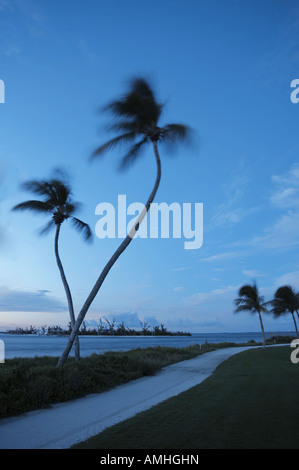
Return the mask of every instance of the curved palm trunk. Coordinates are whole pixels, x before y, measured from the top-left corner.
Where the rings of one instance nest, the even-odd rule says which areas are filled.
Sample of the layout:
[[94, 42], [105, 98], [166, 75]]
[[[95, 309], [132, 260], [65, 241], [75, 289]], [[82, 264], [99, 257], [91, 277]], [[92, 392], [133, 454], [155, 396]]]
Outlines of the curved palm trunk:
[[265, 336], [264, 327], [263, 325], [261, 313], [258, 311], [259, 318], [262, 332], [263, 340], [263, 348], [265, 348]]
[[69, 340], [64, 351], [57, 364], [57, 368], [63, 365], [67, 358], [72, 347], [75, 337], [90, 306], [97, 294], [110, 270], [119, 257], [130, 244], [135, 234], [147, 213], [155, 197], [160, 183], [161, 175], [161, 163], [158, 151], [157, 142], [156, 140], [152, 141], [157, 165], [157, 173], [154, 187], [147, 201], [144, 209], [139, 216], [135, 225], [116, 251], [114, 253], [102, 271], [93, 288], [85, 302], [78, 316], [69, 338]]
[[291, 312], [293, 319], [295, 327], [297, 338], [299, 338], [298, 328], [297, 327], [296, 320], [294, 314], [294, 312]]
[[[73, 305], [72, 298], [70, 290], [64, 271], [61, 260], [59, 255], [58, 246], [58, 242], [61, 224], [57, 224], [56, 228], [55, 241], [55, 252], [56, 260], [60, 273], [62, 281], [65, 291], [67, 299], [72, 330], [75, 324], [75, 318]], [[75, 338], [75, 357], [78, 361], [80, 358], [80, 353], [79, 342], [78, 333]]]

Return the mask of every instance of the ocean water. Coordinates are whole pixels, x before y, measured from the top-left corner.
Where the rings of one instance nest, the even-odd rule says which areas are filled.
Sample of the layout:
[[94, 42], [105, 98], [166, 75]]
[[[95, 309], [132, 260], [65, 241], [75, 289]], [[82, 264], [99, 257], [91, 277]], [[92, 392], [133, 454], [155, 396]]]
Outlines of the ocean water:
[[[249, 332], [247, 333], [195, 333], [190, 336], [159, 336], [155, 337], [149, 336], [80, 336], [80, 352], [82, 357], [90, 355], [93, 353], [102, 354], [108, 351], [124, 351], [132, 349], [160, 346], [180, 347], [184, 347], [195, 344], [228, 342], [239, 343], [246, 343], [251, 340], [258, 342], [262, 342], [262, 336], [260, 332]], [[0, 339], [4, 344], [4, 351], [5, 359], [17, 357], [52, 356], [60, 356], [64, 349], [67, 342], [68, 337], [28, 335], [0, 334]], [[266, 333], [267, 338], [276, 335], [294, 335], [294, 332], [276, 332]]]

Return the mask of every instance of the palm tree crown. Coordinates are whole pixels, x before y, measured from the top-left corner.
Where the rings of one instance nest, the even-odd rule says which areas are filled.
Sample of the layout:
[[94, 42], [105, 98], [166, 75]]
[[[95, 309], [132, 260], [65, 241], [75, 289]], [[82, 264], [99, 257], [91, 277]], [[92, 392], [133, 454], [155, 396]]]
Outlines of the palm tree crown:
[[136, 78], [131, 81], [128, 93], [124, 95], [121, 99], [113, 101], [103, 109], [111, 112], [117, 120], [110, 126], [109, 130], [118, 132], [118, 135], [96, 149], [93, 153], [93, 157], [98, 156], [120, 144], [126, 144], [130, 145], [128, 152], [124, 156], [121, 163], [121, 167], [124, 168], [135, 160], [138, 156], [146, 143], [167, 140], [171, 142], [176, 142], [179, 140], [187, 140], [190, 136], [190, 128], [182, 124], [169, 124], [163, 127], [158, 127], [158, 122], [161, 116], [163, 105], [157, 102], [153, 92], [148, 82], [143, 78]]
[[237, 306], [235, 310], [236, 313], [243, 311], [251, 311], [252, 313], [259, 312], [267, 312], [266, 304], [264, 301], [264, 297], [259, 294], [256, 284], [251, 285], [245, 285], [240, 288], [238, 293], [239, 297], [235, 299], [235, 303]]
[[298, 295], [291, 286], [287, 285], [280, 287], [276, 290], [275, 295], [273, 300], [269, 302], [272, 306], [272, 312], [276, 318], [283, 314], [290, 312], [293, 318], [295, 329], [298, 338], [299, 334], [294, 313], [294, 312], [298, 310]]
[[297, 310], [297, 303], [298, 301], [297, 296], [294, 290], [291, 286], [286, 285], [278, 288], [275, 293], [274, 299], [271, 302], [273, 307], [271, 311], [276, 317], [288, 312], [293, 313]]
[[76, 202], [72, 201], [70, 185], [58, 178], [53, 178], [51, 179], [38, 181], [34, 180], [23, 183], [23, 188], [36, 194], [42, 197], [42, 200], [29, 200], [14, 206], [13, 210], [29, 210], [41, 213], [51, 213], [52, 217], [49, 223], [42, 229], [41, 233], [45, 233], [54, 226], [59, 226], [66, 220], [70, 218], [75, 228], [82, 232], [84, 238], [87, 240], [91, 239], [92, 233], [89, 226], [81, 220], [73, 216], [80, 205]]
[[264, 312], [268, 312], [266, 305], [264, 301], [264, 297], [260, 295], [256, 284], [255, 283], [252, 285], [245, 285], [240, 288], [238, 293], [239, 297], [235, 301], [236, 306], [235, 313], [243, 311], [249, 311], [252, 313], [258, 313], [263, 339], [263, 345], [265, 348], [265, 335], [263, 323], [261, 313]]

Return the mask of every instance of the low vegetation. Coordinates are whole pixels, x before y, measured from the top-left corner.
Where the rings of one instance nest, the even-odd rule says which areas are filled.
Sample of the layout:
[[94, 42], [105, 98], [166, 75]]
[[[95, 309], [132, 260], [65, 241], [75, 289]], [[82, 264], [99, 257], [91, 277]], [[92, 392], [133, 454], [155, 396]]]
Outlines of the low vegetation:
[[195, 345], [184, 348], [159, 347], [132, 350], [127, 352], [108, 352], [101, 355], [93, 354], [88, 357], [83, 357], [79, 362], [70, 357], [63, 368], [57, 368], [57, 357], [16, 358], [7, 360], [0, 368], [0, 418], [16, 415], [24, 412], [49, 406], [55, 403], [67, 401], [84, 396], [89, 393], [96, 393], [104, 391], [116, 386], [141, 377], [151, 375], [163, 367], [179, 361], [190, 359], [200, 354], [214, 349], [213, 345], [200, 346]]

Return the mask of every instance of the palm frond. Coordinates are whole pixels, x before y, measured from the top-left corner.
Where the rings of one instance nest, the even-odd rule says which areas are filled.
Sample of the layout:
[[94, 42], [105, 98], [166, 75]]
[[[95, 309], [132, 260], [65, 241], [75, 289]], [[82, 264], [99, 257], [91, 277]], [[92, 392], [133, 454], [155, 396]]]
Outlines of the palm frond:
[[267, 302], [264, 302], [264, 303], [260, 305], [260, 311], [265, 313], [269, 313], [269, 311], [267, 307]]
[[141, 101], [145, 105], [147, 109], [147, 113], [151, 115], [156, 123], [160, 117], [163, 107], [163, 105], [157, 102], [152, 86], [149, 82], [142, 77], [138, 77], [131, 80], [131, 94], [139, 97]]
[[54, 184], [50, 181], [40, 180], [42, 181], [31, 180], [33, 181], [28, 181], [23, 183], [22, 186], [25, 190], [32, 192], [39, 195], [43, 197], [44, 202], [54, 207], [60, 204], [56, 189]]
[[254, 312], [254, 310], [253, 306], [252, 306], [248, 304], [240, 304], [240, 306], [239, 304], [237, 308], [236, 306], [235, 313], [238, 313], [244, 311]]
[[286, 285], [281, 287], [276, 290], [274, 298], [272, 302], [272, 312], [276, 316], [288, 312], [286, 311], [293, 312], [297, 309], [297, 298], [296, 294], [294, 290], [291, 286]]
[[123, 101], [119, 100], [111, 103], [106, 108], [110, 111], [117, 117], [123, 117], [130, 118], [134, 120], [149, 124], [152, 123], [157, 124], [159, 118], [161, 114], [162, 108], [161, 106], [154, 103], [148, 102], [141, 97], [136, 94], [129, 94]]
[[142, 78], [133, 78], [130, 82], [129, 92], [122, 97], [121, 99], [113, 101], [103, 109], [112, 112], [115, 116], [120, 117], [124, 116], [145, 123], [149, 124], [151, 123], [156, 125], [161, 115], [163, 105], [156, 102], [153, 92], [148, 82]]
[[126, 95], [123, 99], [117, 100], [115, 100], [111, 102], [104, 107], [104, 111], [109, 111], [114, 115], [119, 118], [122, 117], [131, 118], [135, 117], [136, 114], [138, 109], [138, 98], [135, 96], [130, 95]]
[[183, 124], [170, 124], [163, 127], [161, 131], [161, 135], [160, 139], [167, 154], [174, 156], [176, 153], [178, 148], [177, 145], [179, 143], [183, 144], [189, 147], [195, 147], [196, 140], [195, 135], [193, 131], [190, 127]]
[[294, 301], [295, 297], [296, 299], [296, 294], [294, 290], [291, 286], [287, 285], [286, 285], [277, 289], [275, 293], [275, 298], [280, 298], [286, 301]]
[[234, 300], [235, 304], [237, 307], [235, 311], [237, 312], [246, 310], [251, 311], [251, 310], [255, 310], [255, 303], [252, 299], [240, 297]]
[[20, 203], [13, 207], [12, 210], [31, 210], [36, 212], [47, 213], [51, 212], [53, 211], [53, 207], [49, 204], [42, 201], [34, 200], [29, 200], [22, 203]]
[[134, 140], [136, 136], [135, 132], [128, 132], [124, 134], [123, 134], [112, 139], [107, 142], [96, 149], [92, 154], [92, 158], [97, 157], [103, 155], [106, 151], [110, 150], [118, 145], [122, 143], [126, 143], [130, 142]]
[[42, 181], [30, 180], [22, 183], [21, 186], [24, 190], [29, 191], [30, 191], [37, 194], [43, 195], [45, 194], [45, 190], [44, 185], [45, 187], [45, 181]]
[[60, 225], [71, 216], [76, 228], [82, 232], [85, 239], [90, 239], [92, 234], [89, 226], [79, 219], [72, 216], [79, 209], [79, 203], [72, 200], [71, 195], [72, 191], [70, 185], [60, 178], [56, 176], [47, 181], [43, 180], [39, 181], [28, 181], [22, 184], [24, 188], [40, 195], [45, 200], [31, 200], [23, 202], [15, 206], [12, 210], [30, 210], [42, 213], [51, 213], [52, 215], [51, 219], [45, 227], [41, 230], [40, 234], [46, 234], [55, 224]]
[[136, 94], [149, 101], [153, 101], [154, 102], [156, 101], [154, 95], [152, 88], [147, 80], [142, 77], [135, 77], [130, 80], [130, 92], [134, 94]]
[[87, 240], [91, 241], [92, 237], [92, 232], [88, 224], [85, 223], [81, 220], [75, 217], [72, 217], [71, 220], [75, 228], [82, 233], [84, 239]]
[[128, 168], [128, 166], [134, 162], [139, 155], [143, 147], [147, 142], [148, 138], [146, 136], [145, 138], [133, 145], [124, 157], [122, 158], [120, 166], [120, 170], [124, 170]]
[[136, 122], [131, 120], [126, 119], [128, 120], [120, 120], [108, 125], [107, 127], [107, 131], [112, 132], [110, 131], [115, 131], [125, 133], [132, 132], [139, 133], [141, 129], [137, 129]]
[[67, 201], [63, 206], [63, 211], [67, 216], [71, 216], [76, 212], [78, 211], [81, 205], [79, 202], [74, 202], [76, 201], [69, 202]]
[[286, 303], [279, 299], [274, 299], [272, 302], [272, 306], [271, 313], [273, 313], [275, 317], [277, 317], [288, 312], [288, 307], [286, 304]]
[[56, 224], [55, 223], [53, 218], [51, 218], [51, 219], [45, 227], [41, 229], [39, 233], [40, 235], [44, 235], [48, 233], [51, 229], [55, 227]]
[[243, 285], [239, 290], [239, 296], [241, 297], [245, 297], [254, 301], [257, 301], [259, 296], [258, 297], [258, 292], [256, 284], [251, 285], [247, 284], [245, 285]]
[[163, 129], [162, 135], [162, 139], [168, 139], [175, 142], [182, 140], [186, 140], [184, 141], [190, 140], [191, 136], [191, 128], [188, 126], [181, 124], [167, 124]]
[[51, 188], [52, 196], [56, 202], [57, 205], [61, 206], [67, 203], [71, 195], [71, 189], [65, 182], [58, 179], [51, 179], [48, 184]]
[[267, 305], [264, 301], [264, 297], [259, 294], [258, 289], [255, 283], [252, 285], [248, 284], [244, 285], [240, 288], [238, 293], [239, 297], [234, 301], [236, 306], [235, 313], [247, 310], [253, 312], [251, 313], [257, 312], [261, 312], [268, 313]]

